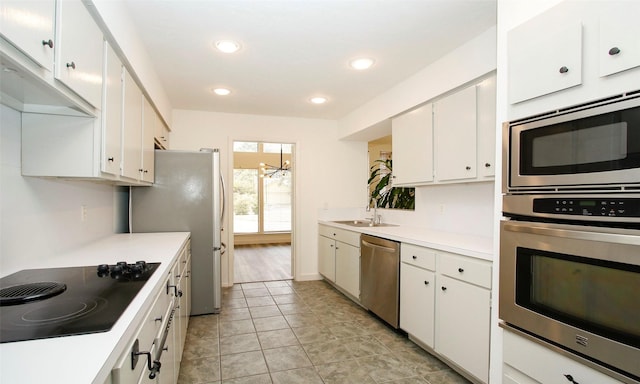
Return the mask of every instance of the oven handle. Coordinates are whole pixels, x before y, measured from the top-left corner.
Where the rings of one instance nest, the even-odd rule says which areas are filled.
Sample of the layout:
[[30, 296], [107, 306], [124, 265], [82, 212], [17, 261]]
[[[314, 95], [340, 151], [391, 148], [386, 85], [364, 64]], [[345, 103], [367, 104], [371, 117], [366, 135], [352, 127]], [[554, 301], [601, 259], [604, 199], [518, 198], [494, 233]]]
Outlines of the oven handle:
[[[622, 244], [633, 245], [635, 246], [640, 245], [640, 237], [636, 234], [629, 234], [605, 232], [604, 228], [600, 230], [596, 228], [587, 230], [575, 230], [563, 228], [557, 228], [542, 224], [530, 222], [505, 222], [503, 227], [505, 231], [540, 235], [572, 239]], [[625, 231], [623, 228], [619, 231]]]
[[153, 366], [150, 370], [149, 379], [154, 379], [160, 371], [161, 366], [161, 362], [160, 362], [162, 354], [165, 349], [166, 342], [174, 316], [176, 308], [174, 307], [171, 312], [168, 318], [167, 323], [157, 350], [155, 358], [153, 362]]

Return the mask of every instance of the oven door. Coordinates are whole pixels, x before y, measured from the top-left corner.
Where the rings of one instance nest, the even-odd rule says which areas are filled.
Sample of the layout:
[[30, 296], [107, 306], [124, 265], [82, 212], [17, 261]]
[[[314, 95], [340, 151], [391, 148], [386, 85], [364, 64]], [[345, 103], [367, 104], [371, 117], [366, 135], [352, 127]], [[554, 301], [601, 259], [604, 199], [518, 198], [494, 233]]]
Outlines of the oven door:
[[500, 317], [508, 326], [513, 327], [636, 380], [640, 379], [640, 284], [640, 231], [636, 230], [515, 221], [502, 221], [501, 226], [500, 267]]
[[570, 112], [560, 113], [552, 117], [514, 124], [505, 124], [505, 139], [509, 169], [505, 175], [508, 179], [509, 190], [528, 189], [548, 189], [552, 187], [576, 187], [581, 186], [602, 187], [638, 185], [640, 178], [640, 96], [630, 99]]

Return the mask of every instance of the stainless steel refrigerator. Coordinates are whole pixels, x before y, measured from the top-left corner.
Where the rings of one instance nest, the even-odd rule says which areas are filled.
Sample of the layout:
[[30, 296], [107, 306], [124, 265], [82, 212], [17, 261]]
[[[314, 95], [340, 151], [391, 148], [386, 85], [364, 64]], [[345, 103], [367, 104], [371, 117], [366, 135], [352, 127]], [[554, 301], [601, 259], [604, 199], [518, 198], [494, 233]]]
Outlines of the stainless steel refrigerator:
[[224, 211], [224, 185], [220, 170], [220, 154], [218, 149], [203, 149], [199, 151], [185, 151], [159, 150], [155, 151], [155, 183], [149, 187], [131, 187], [130, 204], [130, 224], [131, 232], [156, 232], [187, 231], [191, 232], [191, 272], [192, 298], [191, 315], [219, 313], [221, 308], [221, 256], [224, 251], [221, 234]]

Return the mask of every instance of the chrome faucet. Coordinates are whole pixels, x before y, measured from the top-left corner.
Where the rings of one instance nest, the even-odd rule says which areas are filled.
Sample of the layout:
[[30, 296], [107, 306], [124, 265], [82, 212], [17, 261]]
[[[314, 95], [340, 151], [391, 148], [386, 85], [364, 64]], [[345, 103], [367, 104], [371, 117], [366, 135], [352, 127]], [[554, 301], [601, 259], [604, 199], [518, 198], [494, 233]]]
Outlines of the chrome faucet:
[[[373, 198], [372, 198], [374, 205], [374, 211], [373, 215], [368, 219], [371, 221], [370, 225], [372, 226], [376, 225], [381, 224], [381, 216], [377, 214], [377, 199]], [[368, 212], [370, 212], [371, 207], [369, 206], [371, 205], [367, 205], [366, 210]]]

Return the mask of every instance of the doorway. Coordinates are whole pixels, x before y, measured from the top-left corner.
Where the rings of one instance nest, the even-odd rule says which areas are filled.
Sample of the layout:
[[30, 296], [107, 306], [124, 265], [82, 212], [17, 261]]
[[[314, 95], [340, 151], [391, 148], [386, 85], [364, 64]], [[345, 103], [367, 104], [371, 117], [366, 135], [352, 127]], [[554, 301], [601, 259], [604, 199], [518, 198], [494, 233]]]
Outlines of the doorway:
[[233, 141], [233, 202], [234, 270], [233, 283], [243, 283], [293, 279], [293, 269], [291, 241], [293, 232], [292, 218], [293, 196], [293, 166], [292, 161], [294, 144], [251, 141]]

